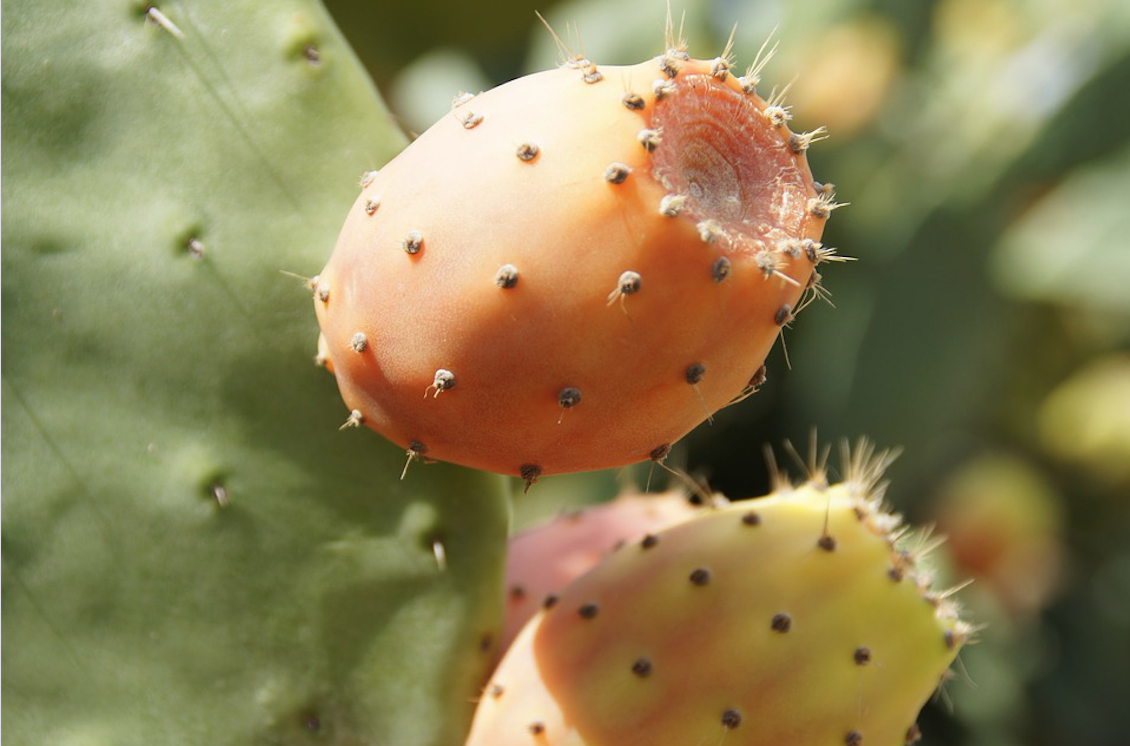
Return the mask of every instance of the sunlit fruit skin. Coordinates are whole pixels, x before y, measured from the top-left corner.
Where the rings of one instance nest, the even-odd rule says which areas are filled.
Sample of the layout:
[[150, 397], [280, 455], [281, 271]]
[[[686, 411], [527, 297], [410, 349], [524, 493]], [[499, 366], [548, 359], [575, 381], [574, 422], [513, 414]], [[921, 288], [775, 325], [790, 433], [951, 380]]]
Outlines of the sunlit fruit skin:
[[744, 746], [898, 745], [918, 740], [917, 714], [941, 682], [971, 631], [948, 592], [935, 592], [921, 561], [924, 544], [881, 507], [876, 467], [869, 465], [843, 483], [830, 485], [820, 476], [798, 487], [784, 486], [768, 496], [713, 508], [622, 547], [552, 597], [520, 633], [482, 693], [467, 746], [632, 746], [711, 743]]
[[784, 107], [768, 104], [720, 62], [665, 55], [630, 67], [599, 67], [583, 60], [519, 79], [478, 95], [458, 98], [451, 111], [379, 172], [367, 173], [329, 263], [311, 283], [322, 336], [319, 357], [335, 374], [352, 423], [370, 427], [415, 455], [535, 480], [541, 475], [619, 466], [665, 455], [670, 446], [714, 412], [755, 389], [764, 376], [763, 361], [781, 331], [814, 292], [817, 264], [832, 253], [818, 242], [834, 203], [830, 189], [812, 181], [805, 152], [817, 133], [792, 134]]
[[648, 534], [692, 517], [703, 509], [691, 502], [683, 492], [675, 490], [656, 494], [645, 494], [632, 491], [623, 493], [610, 501], [563, 514], [517, 533], [509, 539], [505, 573], [507, 596], [500, 652], [504, 652], [524, 625], [542, 606], [546, 599], [589, 570], [608, 554], [627, 543], [638, 541]]

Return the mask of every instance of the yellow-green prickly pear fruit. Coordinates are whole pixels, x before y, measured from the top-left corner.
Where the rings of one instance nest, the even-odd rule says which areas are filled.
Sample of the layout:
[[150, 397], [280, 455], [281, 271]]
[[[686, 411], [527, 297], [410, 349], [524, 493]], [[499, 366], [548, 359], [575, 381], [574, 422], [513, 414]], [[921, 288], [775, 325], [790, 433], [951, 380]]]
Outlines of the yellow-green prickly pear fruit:
[[895, 746], [917, 738], [916, 716], [949, 668], [970, 630], [947, 593], [934, 592], [920, 562], [921, 546], [881, 504], [881, 472], [889, 459], [865, 446], [850, 457], [847, 480], [832, 486], [817, 472], [799, 487], [782, 487], [765, 497], [712, 509], [620, 549], [562, 591], [519, 635], [484, 692], [467, 746], [550, 745], [616, 746], [723, 743], [729, 746], [784, 744], [791, 746]]
[[529, 619], [534, 616], [546, 599], [589, 570], [608, 554], [626, 543], [639, 540], [648, 534], [692, 517], [701, 510], [682, 492], [674, 490], [658, 494], [625, 492], [610, 501], [560, 515], [547, 522], [527, 528], [509, 539], [506, 565], [507, 600], [499, 655], [505, 651]]

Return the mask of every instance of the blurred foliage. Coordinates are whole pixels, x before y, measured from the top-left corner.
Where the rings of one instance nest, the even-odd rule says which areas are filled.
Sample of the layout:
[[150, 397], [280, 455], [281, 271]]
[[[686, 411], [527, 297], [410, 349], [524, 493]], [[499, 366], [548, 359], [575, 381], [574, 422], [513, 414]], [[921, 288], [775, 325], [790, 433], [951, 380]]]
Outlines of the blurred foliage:
[[[760, 494], [768, 483], [761, 444], [804, 441], [814, 426], [825, 440], [864, 434], [905, 453], [892, 470], [891, 500], [917, 522], [942, 522], [955, 536], [954, 578], [971, 574], [979, 581], [961, 595], [984, 628], [981, 644], [962, 656], [968, 675], [950, 683], [925, 718], [926, 744], [1124, 745], [1130, 722], [1124, 699], [1130, 688], [1130, 369], [1130, 237], [1130, 213], [1120, 204], [1130, 190], [1130, 4], [1116, 0], [762, 0], [688, 0], [671, 4], [697, 57], [718, 55], [733, 26], [739, 67], [749, 63], [770, 33], [781, 45], [765, 75], [764, 92], [789, 84], [797, 131], [827, 124], [833, 136], [809, 155], [816, 177], [836, 182], [838, 197], [853, 206], [836, 213], [824, 238], [859, 262], [825, 271], [835, 308], [817, 304], [805, 313], [770, 359], [770, 381], [761, 393], [691, 435], [672, 458], [732, 497]], [[358, 21], [369, 6], [349, 0], [328, 3], [403, 121], [418, 131], [440, 115], [461, 88], [485, 87], [554, 63], [559, 51], [533, 13], [540, 9], [561, 37], [599, 63], [635, 62], [660, 51], [666, 11], [664, 0], [578, 0], [545, 4], [510, 0], [485, 12], [481, 6], [404, 4], [378, 28]], [[566, 502], [599, 500], [615, 491], [619, 478], [647, 479], [646, 471], [550, 479], [516, 509], [519, 523]], [[1007, 559], [1008, 568], [970, 561], [995, 533], [1028, 560]]]

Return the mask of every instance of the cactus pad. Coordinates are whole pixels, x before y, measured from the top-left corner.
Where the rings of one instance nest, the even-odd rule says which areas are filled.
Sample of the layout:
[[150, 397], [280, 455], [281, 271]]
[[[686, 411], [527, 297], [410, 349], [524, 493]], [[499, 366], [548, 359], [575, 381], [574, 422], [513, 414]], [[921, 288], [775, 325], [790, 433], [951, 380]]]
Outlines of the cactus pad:
[[[321, 7], [305, 0], [232, 4], [210, 0], [153, 4], [122, 2], [3, 4], [3, 320], [3, 725], [10, 742], [90, 745], [368, 743], [431, 746], [459, 741], [473, 712], [469, 703], [491, 661], [508, 510], [498, 478], [438, 465], [398, 482], [404, 453], [358, 431], [338, 432], [334, 388], [311, 362], [306, 340], [314, 332], [302, 283], [281, 273], [315, 267], [361, 171], [381, 165], [404, 141]], [[471, 501], [477, 509], [453, 521], [454, 512]]]

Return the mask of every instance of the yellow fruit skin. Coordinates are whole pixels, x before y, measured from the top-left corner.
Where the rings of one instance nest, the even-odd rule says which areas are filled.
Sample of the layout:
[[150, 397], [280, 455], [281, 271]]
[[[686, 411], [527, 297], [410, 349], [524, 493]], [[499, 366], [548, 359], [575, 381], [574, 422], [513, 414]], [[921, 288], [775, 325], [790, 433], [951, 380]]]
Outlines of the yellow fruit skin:
[[[789, 146], [789, 128], [769, 125], [764, 100], [742, 91], [735, 78], [712, 78], [704, 61], [687, 60], [658, 103], [651, 87], [662, 74], [654, 60], [629, 67], [601, 67], [602, 81], [585, 83], [580, 69], [561, 68], [521, 78], [459, 104], [376, 175], [368, 177], [318, 282], [327, 292], [313, 298], [330, 364], [348, 410], [362, 413], [362, 422], [401, 446], [431, 458], [522, 477], [619, 466], [644, 460], [682, 436], [745, 390], [814, 275], [816, 260], [796, 248], [818, 240], [827, 215], [813, 215], [809, 204], [820, 199], [802, 152]], [[660, 213], [664, 197], [681, 189], [691, 195], [683, 210], [672, 217]], [[653, 152], [641, 145], [640, 131], [670, 120]], [[640, 274], [639, 292], [617, 293], [618, 282], [626, 270]], [[507, 289], [496, 283], [496, 274], [507, 263], [518, 270], [517, 282]], [[604, 178], [612, 163], [632, 169], [620, 184]], [[452, 372], [455, 385], [443, 390], [432, 385], [440, 368]], [[721, 232], [704, 241], [702, 225], [714, 214]], [[626, 91], [638, 92], [645, 106], [636, 110], [622, 103]], [[575, 406], [562, 407], [563, 393], [572, 387], [582, 394]], [[404, 250], [412, 231], [419, 232], [415, 254]], [[728, 274], [718, 279], [715, 262], [730, 261]]]
[[581, 511], [560, 516], [546, 523], [528, 528], [509, 539], [506, 567], [507, 600], [500, 651], [504, 652], [529, 619], [535, 615], [547, 597], [558, 592], [570, 582], [586, 572], [621, 544], [640, 540], [645, 535], [690, 518], [700, 512], [682, 492], [671, 491], [659, 494], [623, 493], [608, 502], [588, 507]]
[[662, 743], [788, 744], [795, 746], [848, 743], [902, 745], [920, 710], [946, 672], [968, 632], [951, 601], [930, 591], [912, 556], [896, 546], [891, 534], [897, 523], [855, 484], [826, 485], [820, 481], [755, 500], [732, 503], [657, 533], [658, 541], [625, 546], [565, 589], [552, 607], [539, 613], [514, 642], [483, 695], [467, 746], [531, 744], [530, 724], [540, 724], [539, 745], [629, 746]]

